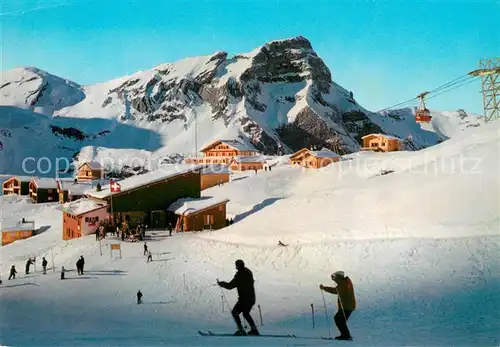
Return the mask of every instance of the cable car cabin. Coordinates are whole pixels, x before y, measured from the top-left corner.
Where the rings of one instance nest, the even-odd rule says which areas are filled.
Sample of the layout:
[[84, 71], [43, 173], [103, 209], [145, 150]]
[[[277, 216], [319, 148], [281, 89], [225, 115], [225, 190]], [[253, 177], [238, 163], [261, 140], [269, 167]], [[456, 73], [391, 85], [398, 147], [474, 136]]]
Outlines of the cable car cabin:
[[430, 111], [426, 108], [422, 109], [417, 109], [416, 111], [416, 115], [415, 117], [417, 122], [426, 122], [426, 123], [430, 122], [432, 118], [430, 114]]

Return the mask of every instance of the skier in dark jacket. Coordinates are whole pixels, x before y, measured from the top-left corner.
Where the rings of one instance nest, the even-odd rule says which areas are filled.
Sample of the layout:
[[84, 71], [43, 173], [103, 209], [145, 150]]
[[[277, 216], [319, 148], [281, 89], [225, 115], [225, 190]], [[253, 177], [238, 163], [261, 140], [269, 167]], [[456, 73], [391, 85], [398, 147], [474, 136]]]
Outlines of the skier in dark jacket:
[[32, 259], [30, 257], [26, 263], [25, 272], [27, 276], [29, 273], [30, 265], [34, 264], [33, 263]]
[[15, 279], [15, 274], [16, 276], [17, 272], [14, 265], [13, 264], [10, 270], [10, 275], [8, 279], [8, 280]]
[[331, 279], [338, 285], [335, 287], [331, 287], [320, 285], [320, 289], [332, 294], [336, 294], [338, 298], [337, 299], [338, 311], [334, 317], [335, 323], [341, 334], [342, 335], [336, 337], [337, 340], [352, 340], [350, 332], [347, 326], [347, 321], [352, 313], [356, 308], [356, 301], [352, 282], [349, 277], [345, 276], [344, 271], [338, 271], [331, 275]]
[[84, 268], [85, 261], [83, 256], [81, 256], [79, 262], [80, 260], [80, 271], [83, 276]]
[[46, 257], [43, 257], [42, 262], [43, 274], [46, 274], [46, 270], [48, 262], [47, 261], [45, 258]]
[[144, 250], [143, 255], [147, 255], [148, 253], [148, 248], [146, 242], [144, 242]]
[[141, 304], [142, 302], [142, 297], [143, 295], [141, 291], [139, 290], [137, 293], [137, 304]]
[[[253, 319], [250, 314], [250, 312], [256, 301], [253, 274], [245, 265], [243, 261], [239, 259], [235, 263], [237, 271], [233, 279], [229, 283], [217, 280], [217, 284], [221, 287], [229, 290], [237, 288], [238, 296], [238, 301], [232, 310], [233, 317], [237, 325], [238, 329], [235, 333], [235, 335], [260, 335]], [[250, 326], [251, 330], [247, 333], [243, 328], [239, 314], [241, 313]]]

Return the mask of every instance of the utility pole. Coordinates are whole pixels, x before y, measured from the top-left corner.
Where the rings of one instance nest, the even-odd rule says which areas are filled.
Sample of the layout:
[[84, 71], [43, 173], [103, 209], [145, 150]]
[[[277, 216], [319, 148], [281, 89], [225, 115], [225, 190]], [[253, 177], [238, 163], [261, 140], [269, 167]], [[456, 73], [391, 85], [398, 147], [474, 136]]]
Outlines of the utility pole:
[[474, 76], [481, 76], [483, 102], [485, 122], [489, 122], [500, 118], [500, 57], [490, 59], [481, 59], [479, 62], [479, 69], [470, 72], [469, 75]]

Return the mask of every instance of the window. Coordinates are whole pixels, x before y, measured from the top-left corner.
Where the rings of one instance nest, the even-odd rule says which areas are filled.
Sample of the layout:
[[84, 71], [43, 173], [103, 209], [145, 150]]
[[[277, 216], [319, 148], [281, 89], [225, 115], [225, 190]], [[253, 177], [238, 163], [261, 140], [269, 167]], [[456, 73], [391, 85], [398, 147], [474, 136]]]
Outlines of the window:
[[213, 215], [205, 215], [204, 218], [204, 224], [207, 225], [212, 225], [214, 220]]

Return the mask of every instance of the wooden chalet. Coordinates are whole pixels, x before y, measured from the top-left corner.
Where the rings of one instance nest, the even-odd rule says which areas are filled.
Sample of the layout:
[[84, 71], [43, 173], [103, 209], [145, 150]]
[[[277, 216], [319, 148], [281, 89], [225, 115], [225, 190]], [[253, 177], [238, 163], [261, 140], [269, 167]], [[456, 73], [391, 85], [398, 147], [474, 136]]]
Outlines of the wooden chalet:
[[212, 165], [207, 165], [202, 169], [201, 174], [201, 190], [204, 190], [214, 186], [220, 185], [229, 182], [230, 173], [227, 165], [221, 164], [210, 164]]
[[402, 149], [403, 144], [403, 140], [394, 136], [383, 134], [378, 134], [370, 134], [362, 137], [363, 145], [362, 150], [378, 151], [385, 152], [398, 151]]
[[328, 149], [324, 148], [322, 150], [316, 151], [311, 150], [304, 148], [291, 155], [289, 159], [290, 164], [297, 165], [308, 168], [314, 168], [318, 169], [326, 166], [341, 159], [340, 155]]
[[237, 156], [233, 157], [230, 163], [230, 168], [236, 171], [257, 170], [261, 170], [264, 168], [265, 162], [264, 158], [259, 155], [254, 156]]
[[78, 167], [77, 172], [76, 179], [79, 180], [90, 180], [103, 179], [105, 174], [104, 168], [102, 166], [99, 162], [92, 161], [90, 162], [86, 162], [82, 164]]
[[109, 220], [108, 205], [105, 203], [101, 203], [88, 199], [83, 198], [78, 200], [67, 203], [63, 205], [63, 229], [62, 236], [63, 240], [68, 240], [95, 233], [102, 221]]
[[[175, 165], [168, 165], [160, 169], [143, 174], [134, 176], [112, 184], [103, 186], [101, 191], [92, 191], [87, 193], [87, 197], [96, 201], [109, 205], [109, 211], [112, 215], [112, 220], [116, 225], [126, 221], [130, 226], [139, 223], [147, 224], [149, 228], [165, 228], [170, 223], [175, 224], [176, 216], [167, 211], [168, 207], [177, 200], [181, 198], [199, 198], [201, 194], [201, 182], [200, 173], [204, 166], [199, 165], [177, 164]], [[115, 191], [111, 192], [112, 185]]]
[[260, 154], [257, 149], [251, 145], [242, 143], [234, 140], [218, 140], [200, 149], [202, 153], [202, 158], [187, 158], [185, 163], [196, 164], [229, 164], [234, 156], [255, 156]]
[[214, 230], [224, 228], [226, 225], [226, 204], [230, 201], [227, 199], [216, 199], [208, 197], [203, 197], [201, 198], [186, 198], [180, 199], [171, 205], [168, 210], [177, 216], [177, 220], [175, 226], [176, 231], [179, 232], [209, 230]]
[[29, 196], [35, 203], [56, 202], [58, 201], [57, 180], [52, 178], [41, 178], [35, 177], [30, 180], [29, 186]]
[[25, 239], [33, 236], [35, 232], [35, 223], [30, 221], [30, 222], [22, 220], [24, 221], [19, 222], [15, 225], [7, 227], [4, 227], [0, 230], [2, 235], [2, 246], [9, 244], [15, 241]]
[[13, 176], [3, 182], [2, 187], [2, 191], [3, 195], [13, 194], [20, 195], [29, 195], [29, 184], [32, 179], [32, 176]]

